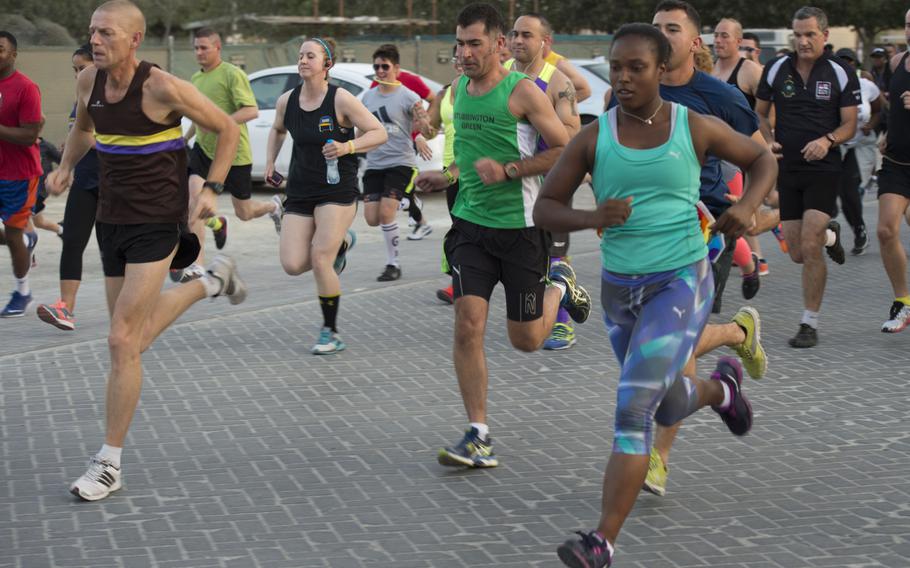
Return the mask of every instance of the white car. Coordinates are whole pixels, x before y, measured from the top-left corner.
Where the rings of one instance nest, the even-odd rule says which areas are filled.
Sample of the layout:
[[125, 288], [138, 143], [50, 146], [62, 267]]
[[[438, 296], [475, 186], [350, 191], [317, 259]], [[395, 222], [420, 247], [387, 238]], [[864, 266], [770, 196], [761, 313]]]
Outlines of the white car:
[[590, 97], [578, 105], [582, 125], [588, 124], [603, 114], [605, 92], [610, 88], [609, 78], [610, 64], [601, 57], [596, 59], [570, 59], [571, 63], [577, 68], [587, 80], [593, 92]]
[[[263, 179], [265, 170], [266, 152], [269, 132], [274, 122], [276, 102], [282, 94], [296, 87], [301, 81], [296, 64], [262, 70], [250, 74], [249, 77], [259, 110], [258, 118], [247, 123], [252, 151], [252, 178], [258, 181]], [[372, 65], [363, 63], [339, 63], [329, 71], [329, 83], [347, 90], [359, 98], [369, 89], [374, 76]], [[434, 154], [432, 160], [426, 161], [418, 156], [418, 166], [420, 170], [441, 170], [444, 138], [441, 134], [429, 142]], [[289, 169], [292, 144], [289, 136], [283, 146], [276, 161], [276, 170], [286, 176]], [[426, 77], [421, 77], [434, 94], [442, 88], [440, 84]]]

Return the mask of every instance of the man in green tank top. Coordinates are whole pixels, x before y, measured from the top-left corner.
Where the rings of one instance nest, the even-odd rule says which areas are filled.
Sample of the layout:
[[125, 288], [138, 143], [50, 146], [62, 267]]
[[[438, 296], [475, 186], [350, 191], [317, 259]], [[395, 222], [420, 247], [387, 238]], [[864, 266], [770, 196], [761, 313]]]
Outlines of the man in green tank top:
[[[492, 289], [501, 281], [505, 289], [509, 337], [514, 347], [527, 353], [538, 349], [548, 335], [561, 303], [576, 321], [583, 322], [590, 311], [591, 297], [576, 284], [573, 270], [565, 263], [553, 264], [547, 281], [548, 258], [544, 232], [533, 226], [532, 211], [543, 174], [554, 165], [569, 137], [545, 94], [522, 74], [510, 72], [501, 66], [498, 55], [505, 43], [503, 18], [491, 4], [477, 3], [466, 6], [457, 17], [457, 54], [465, 73], [454, 84], [455, 162], [440, 172], [426, 172], [417, 177], [417, 186], [426, 191], [441, 191], [457, 179], [460, 185], [453, 211], [454, 223], [445, 240], [445, 252], [452, 271], [455, 302], [454, 364], [470, 425], [463, 439], [457, 445], [440, 450], [438, 462], [446, 466], [493, 467], [498, 465], [490, 441], [486, 417], [486, 398], [488, 379], [483, 340]], [[550, 149], [535, 154], [538, 132]]]

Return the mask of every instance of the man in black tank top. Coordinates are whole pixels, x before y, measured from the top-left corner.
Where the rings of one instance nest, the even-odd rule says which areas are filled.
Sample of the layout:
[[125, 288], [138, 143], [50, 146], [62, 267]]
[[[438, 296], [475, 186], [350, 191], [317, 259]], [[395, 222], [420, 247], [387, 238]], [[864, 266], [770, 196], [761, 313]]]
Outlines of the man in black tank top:
[[717, 25], [714, 32], [714, 49], [717, 56], [714, 68], [711, 75], [738, 88], [746, 98], [751, 108], [755, 108], [755, 96], [762, 73], [762, 66], [740, 55], [739, 48], [743, 38], [742, 26], [737, 20], [730, 18], [723, 18]]
[[100, 245], [111, 323], [109, 341], [111, 368], [108, 380], [105, 444], [90, 460], [88, 471], [71, 485], [70, 492], [84, 500], [100, 500], [121, 487], [120, 452], [138, 401], [142, 380], [141, 352], [193, 303], [206, 297], [226, 295], [233, 305], [245, 300], [246, 290], [230, 257], [219, 256], [203, 278], [160, 292], [169, 268], [186, 266], [198, 253], [198, 242], [185, 231], [188, 198], [185, 153], [179, 119], [184, 115], [220, 138], [206, 184], [192, 217], [210, 217], [236, 150], [239, 134], [233, 121], [191, 85], [135, 57], [146, 29], [143, 13], [128, 0], [114, 0], [99, 7], [92, 16], [90, 34], [96, 63], [78, 76], [76, 121], [68, 137], [61, 166], [47, 178], [50, 193], [60, 194], [71, 186], [74, 167], [95, 141], [100, 164], [100, 187], [97, 231]]
[[[900, 240], [900, 227], [910, 205], [910, 138], [907, 134], [910, 129], [910, 51], [894, 55], [889, 64], [892, 75], [888, 91], [890, 104], [888, 121], [889, 125], [885, 140], [882, 164], [878, 179], [879, 189], [879, 218], [877, 231], [882, 260], [893, 289], [895, 299], [890, 309], [889, 316], [882, 326], [882, 332], [895, 333], [903, 330], [910, 322], [910, 291], [908, 287], [906, 254]], [[905, 32], [910, 41], [910, 10], [905, 15]]]

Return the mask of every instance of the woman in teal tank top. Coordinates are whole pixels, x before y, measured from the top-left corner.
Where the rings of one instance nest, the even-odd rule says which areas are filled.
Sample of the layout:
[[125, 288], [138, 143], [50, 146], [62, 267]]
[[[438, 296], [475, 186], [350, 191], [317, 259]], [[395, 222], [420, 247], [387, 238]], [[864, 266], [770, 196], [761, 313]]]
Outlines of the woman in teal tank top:
[[[649, 24], [629, 24], [618, 30], [611, 48], [611, 83], [620, 105], [580, 131], [548, 175], [534, 209], [534, 224], [551, 231], [602, 229], [602, 305], [611, 343], [620, 365], [613, 447], [604, 478], [602, 515], [597, 529], [569, 540], [557, 549], [565, 565], [588, 568], [611, 565], [614, 541], [633, 506], [647, 474], [654, 422], [669, 426], [709, 404], [719, 414], [732, 433], [743, 436], [752, 426], [751, 406], [741, 391], [742, 371], [737, 360], [723, 357], [709, 380], [682, 374], [709, 316], [713, 294], [711, 270], [696, 211], [701, 165], [707, 153], [736, 164], [745, 172], [748, 183], [744, 197], [718, 219], [713, 229], [735, 239], [746, 232], [753, 213], [776, 180], [777, 164], [768, 149], [739, 134], [721, 122], [660, 99], [659, 81], [670, 55], [670, 45], [661, 32]], [[575, 210], [568, 204], [587, 172], [592, 174], [597, 210]]]

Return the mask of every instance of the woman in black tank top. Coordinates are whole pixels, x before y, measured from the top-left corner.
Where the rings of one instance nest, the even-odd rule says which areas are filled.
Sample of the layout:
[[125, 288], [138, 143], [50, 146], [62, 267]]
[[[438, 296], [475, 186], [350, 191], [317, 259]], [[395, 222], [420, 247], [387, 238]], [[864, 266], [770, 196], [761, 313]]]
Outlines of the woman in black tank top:
[[[274, 123], [269, 135], [267, 151], [266, 179], [274, 179], [276, 158], [289, 131], [293, 140], [293, 145], [280, 240], [280, 261], [287, 274], [298, 275], [313, 269], [323, 315], [323, 325], [317, 342], [312, 349], [313, 354], [333, 354], [346, 347], [337, 332], [336, 320], [340, 298], [340, 283], [338, 275], [345, 267], [347, 250], [353, 246], [356, 236], [349, 228], [354, 220], [358, 196], [356, 152], [366, 152], [383, 144], [388, 136], [380, 123], [351, 93], [328, 84], [328, 74], [333, 62], [335, 48], [332, 41], [313, 38], [303, 43], [299, 51], [298, 68], [302, 81], [299, 86], [278, 98]], [[335, 183], [328, 181], [328, 160], [336, 160], [340, 180]], [[355, 138], [355, 126], [361, 135]]]

